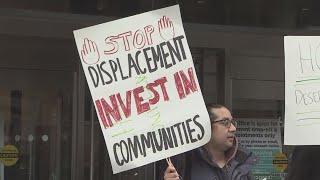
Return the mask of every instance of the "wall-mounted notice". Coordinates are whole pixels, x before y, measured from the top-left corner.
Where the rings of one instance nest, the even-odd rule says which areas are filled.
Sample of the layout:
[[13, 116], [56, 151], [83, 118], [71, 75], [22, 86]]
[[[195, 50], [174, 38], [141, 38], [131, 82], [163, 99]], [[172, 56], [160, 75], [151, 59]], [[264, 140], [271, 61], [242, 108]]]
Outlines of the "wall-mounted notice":
[[320, 138], [314, 138], [319, 136], [320, 122], [320, 36], [288, 36], [284, 37], [285, 59], [285, 119], [284, 140], [284, 144], [289, 145], [320, 145]]
[[284, 162], [279, 160], [283, 160], [282, 151], [280, 126], [279, 119], [261, 119], [257, 120], [249, 119], [237, 119], [239, 125], [237, 129], [237, 136], [240, 144], [248, 149], [252, 152], [257, 156], [259, 160], [252, 170], [253, 175], [255, 180], [260, 180], [265, 178], [267, 180], [281, 180], [283, 171], [286, 169]]
[[195, 71], [191, 55], [183, 27], [179, 8], [177, 5], [90, 27], [74, 31], [75, 39], [83, 68], [93, 100], [105, 140], [114, 173], [116, 173], [137, 167], [199, 147], [208, 142], [211, 136], [210, 123]]

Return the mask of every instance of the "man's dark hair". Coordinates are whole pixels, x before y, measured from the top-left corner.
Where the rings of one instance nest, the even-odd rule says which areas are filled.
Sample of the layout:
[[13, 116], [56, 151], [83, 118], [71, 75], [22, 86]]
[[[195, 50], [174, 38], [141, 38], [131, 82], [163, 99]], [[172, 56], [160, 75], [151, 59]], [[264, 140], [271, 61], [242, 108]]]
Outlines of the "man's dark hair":
[[210, 120], [213, 121], [217, 119], [217, 115], [210, 111], [211, 109], [215, 109], [226, 108], [225, 106], [218, 104], [207, 104], [206, 107], [209, 114]]

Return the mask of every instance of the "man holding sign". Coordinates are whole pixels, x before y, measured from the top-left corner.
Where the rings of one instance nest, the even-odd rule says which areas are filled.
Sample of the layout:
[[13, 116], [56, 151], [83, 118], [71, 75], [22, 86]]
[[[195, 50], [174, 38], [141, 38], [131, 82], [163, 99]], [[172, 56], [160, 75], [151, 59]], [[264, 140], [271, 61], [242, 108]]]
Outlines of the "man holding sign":
[[[211, 127], [212, 135], [210, 141], [202, 147], [187, 153], [174, 157], [173, 163], [169, 163], [169, 165], [165, 171], [163, 176], [164, 180], [253, 180], [250, 172], [251, 168], [256, 162], [256, 158], [250, 153], [238, 146], [235, 135], [237, 123], [232, 117], [231, 113], [226, 107], [219, 105], [208, 105], [207, 107], [211, 122]], [[177, 164], [177, 169], [173, 166]], [[180, 172], [181, 176], [178, 176]]]

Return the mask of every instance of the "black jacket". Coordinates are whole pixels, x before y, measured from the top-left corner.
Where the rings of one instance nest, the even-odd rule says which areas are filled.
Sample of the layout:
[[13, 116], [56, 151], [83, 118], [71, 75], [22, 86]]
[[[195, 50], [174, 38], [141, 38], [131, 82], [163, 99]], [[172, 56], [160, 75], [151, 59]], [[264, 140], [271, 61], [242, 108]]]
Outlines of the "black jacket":
[[[235, 147], [228, 151], [229, 160], [224, 168], [220, 168], [215, 162], [211, 161], [209, 155], [203, 147], [172, 157], [171, 156], [171, 160], [180, 176], [180, 180], [254, 180], [251, 176], [251, 169], [254, 164], [256, 164], [257, 159], [252, 153], [242, 148]], [[164, 172], [168, 165], [165, 160], [158, 163], [158, 180], [163, 180]]]

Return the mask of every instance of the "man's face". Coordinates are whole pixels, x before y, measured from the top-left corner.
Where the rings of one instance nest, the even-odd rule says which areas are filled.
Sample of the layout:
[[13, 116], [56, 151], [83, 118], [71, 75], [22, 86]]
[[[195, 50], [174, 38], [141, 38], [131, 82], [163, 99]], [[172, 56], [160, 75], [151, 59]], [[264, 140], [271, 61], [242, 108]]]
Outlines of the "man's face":
[[235, 138], [236, 127], [232, 124], [228, 127], [225, 122], [227, 121], [220, 121], [223, 120], [231, 120], [233, 119], [231, 114], [229, 110], [225, 108], [219, 108], [217, 109], [211, 109], [210, 111], [217, 116], [217, 118], [213, 120], [214, 119], [211, 120], [212, 128], [211, 127], [212, 132], [212, 136], [210, 140], [210, 144], [211, 144], [216, 148], [221, 149], [219, 150], [225, 151], [232, 147], [234, 142]]

